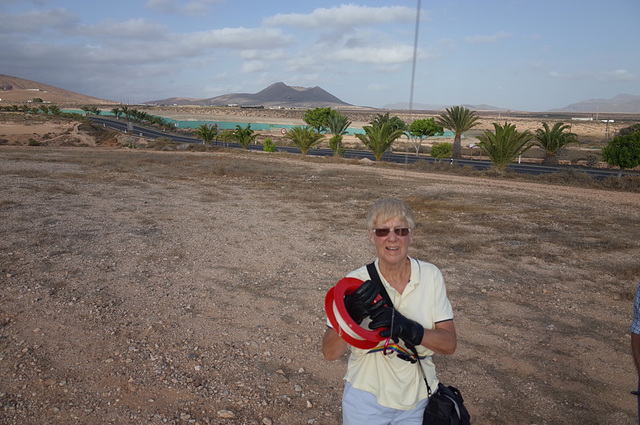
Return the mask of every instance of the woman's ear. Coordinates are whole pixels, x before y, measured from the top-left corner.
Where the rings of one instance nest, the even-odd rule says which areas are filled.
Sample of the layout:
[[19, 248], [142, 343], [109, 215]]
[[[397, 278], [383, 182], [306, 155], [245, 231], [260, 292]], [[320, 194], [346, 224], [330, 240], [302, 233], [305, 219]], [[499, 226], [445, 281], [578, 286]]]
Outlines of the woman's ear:
[[370, 243], [374, 246], [375, 246], [375, 242], [374, 240], [375, 236], [372, 230], [370, 229], [368, 229], [368, 234]]

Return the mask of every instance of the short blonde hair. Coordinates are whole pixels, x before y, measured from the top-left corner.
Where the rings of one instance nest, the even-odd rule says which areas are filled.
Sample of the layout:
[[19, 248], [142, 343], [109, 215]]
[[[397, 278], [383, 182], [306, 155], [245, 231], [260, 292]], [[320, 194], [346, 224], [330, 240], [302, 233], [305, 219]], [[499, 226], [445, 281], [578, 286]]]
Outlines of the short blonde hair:
[[377, 223], [384, 222], [396, 218], [404, 220], [409, 228], [413, 229], [415, 226], [414, 218], [412, 209], [402, 200], [395, 198], [382, 198], [378, 200], [371, 206], [367, 215], [367, 228], [372, 230]]

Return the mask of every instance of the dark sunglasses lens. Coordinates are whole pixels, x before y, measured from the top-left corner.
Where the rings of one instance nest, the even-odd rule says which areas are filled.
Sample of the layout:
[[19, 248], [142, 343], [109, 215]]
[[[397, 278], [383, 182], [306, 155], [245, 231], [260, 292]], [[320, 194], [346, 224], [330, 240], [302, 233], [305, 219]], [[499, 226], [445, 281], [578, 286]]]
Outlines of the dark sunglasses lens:
[[407, 236], [409, 233], [409, 229], [407, 228], [398, 228], [394, 229], [395, 233], [399, 236]]
[[390, 232], [390, 229], [386, 229], [382, 228], [380, 229], [374, 229], [375, 234], [379, 237], [383, 237], [387, 236]]

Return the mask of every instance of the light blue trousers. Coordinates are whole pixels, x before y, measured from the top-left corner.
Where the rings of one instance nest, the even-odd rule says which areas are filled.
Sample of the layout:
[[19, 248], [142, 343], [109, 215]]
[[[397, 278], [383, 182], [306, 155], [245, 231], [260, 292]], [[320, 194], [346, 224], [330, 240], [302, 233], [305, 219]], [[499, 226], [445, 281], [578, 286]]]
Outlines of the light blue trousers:
[[349, 382], [345, 382], [345, 386], [342, 399], [343, 421], [343, 425], [390, 425], [394, 424], [411, 425], [421, 425], [425, 408], [429, 399], [423, 399], [413, 410], [402, 410], [385, 407], [378, 404], [374, 395], [366, 391], [353, 388]]

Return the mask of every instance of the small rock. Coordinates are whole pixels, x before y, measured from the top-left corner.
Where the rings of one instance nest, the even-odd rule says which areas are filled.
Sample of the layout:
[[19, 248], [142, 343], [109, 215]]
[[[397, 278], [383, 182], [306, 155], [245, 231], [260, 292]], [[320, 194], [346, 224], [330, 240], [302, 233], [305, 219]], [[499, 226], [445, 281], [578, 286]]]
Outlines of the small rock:
[[313, 406], [313, 405], [308, 399], [306, 402], [306, 407], [308, 408], [312, 408]]
[[229, 410], [221, 410], [219, 411], [218, 412], [218, 417], [228, 419], [235, 418], [235, 413]]
[[265, 425], [272, 425], [273, 421], [269, 418], [266, 417], [262, 419], [262, 424]]

